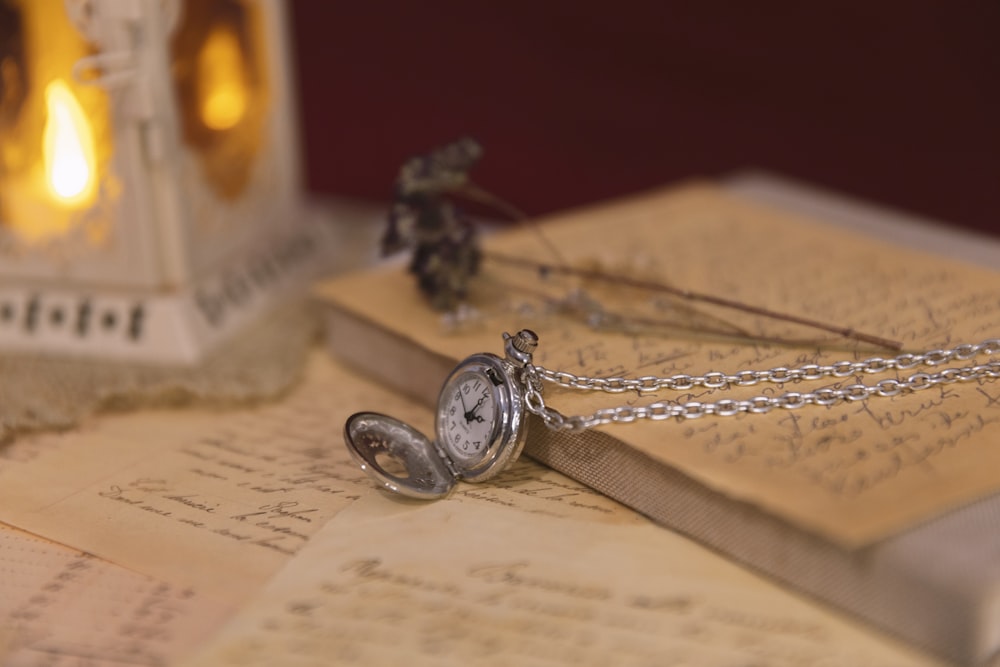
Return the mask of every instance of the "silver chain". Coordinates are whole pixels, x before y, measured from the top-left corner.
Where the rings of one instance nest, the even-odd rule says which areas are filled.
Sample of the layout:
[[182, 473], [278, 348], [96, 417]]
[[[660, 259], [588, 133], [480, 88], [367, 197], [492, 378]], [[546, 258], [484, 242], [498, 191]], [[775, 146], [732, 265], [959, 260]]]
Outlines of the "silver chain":
[[831, 377], [842, 378], [862, 373], [871, 374], [913, 369], [918, 366], [935, 367], [954, 361], [967, 361], [980, 356], [993, 356], [1000, 352], [1000, 339], [990, 339], [976, 345], [968, 344], [916, 354], [906, 353], [890, 358], [873, 357], [859, 362], [841, 361], [829, 365], [807, 364], [795, 368], [779, 367], [761, 371], [747, 370], [730, 374], [710, 372], [700, 376], [687, 375], [597, 378], [576, 375], [529, 364], [524, 367], [525, 400], [527, 409], [541, 418], [553, 430], [580, 430], [608, 423], [630, 423], [640, 419], [655, 421], [673, 418], [692, 419], [707, 415], [732, 416], [741, 413], [764, 414], [775, 408], [796, 409], [806, 405], [830, 406], [845, 401], [862, 401], [874, 396], [890, 397], [922, 390], [936, 385], [1000, 378], [1000, 361], [989, 361], [983, 364], [949, 368], [934, 372], [917, 372], [904, 379], [885, 379], [873, 384], [857, 383], [837, 388], [823, 388], [810, 392], [788, 392], [775, 396], [758, 396], [744, 400], [723, 399], [713, 402], [662, 400], [645, 406], [623, 406], [600, 409], [589, 415], [566, 416], [546, 405], [542, 393], [542, 382], [547, 381], [568, 388], [609, 393], [637, 392], [641, 394], [664, 389], [682, 391], [694, 388], [722, 389], [755, 385], [761, 382], [780, 384]]

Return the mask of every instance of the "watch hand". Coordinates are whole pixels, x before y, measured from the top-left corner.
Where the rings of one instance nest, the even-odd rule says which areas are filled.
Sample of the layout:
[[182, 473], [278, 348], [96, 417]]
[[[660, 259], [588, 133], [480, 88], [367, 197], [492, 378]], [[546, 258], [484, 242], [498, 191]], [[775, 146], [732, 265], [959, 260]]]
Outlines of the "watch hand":
[[464, 416], [467, 422], [471, 421], [470, 416], [470, 412], [467, 407], [464, 401], [464, 397], [461, 390], [456, 393], [458, 393], [464, 412]]
[[475, 414], [478, 410], [483, 404], [486, 399], [486, 396], [482, 396], [471, 410], [466, 413], [466, 418], [468, 422], [474, 419], [479, 423], [481, 423], [485, 420], [482, 416]]

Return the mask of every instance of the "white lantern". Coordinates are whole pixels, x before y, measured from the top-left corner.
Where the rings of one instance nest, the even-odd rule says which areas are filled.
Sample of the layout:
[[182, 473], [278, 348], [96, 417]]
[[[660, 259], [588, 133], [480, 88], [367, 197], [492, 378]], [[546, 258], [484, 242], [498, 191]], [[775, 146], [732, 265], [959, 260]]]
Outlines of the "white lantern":
[[152, 361], [191, 363], [295, 289], [322, 264], [331, 244], [325, 223], [301, 201], [285, 6], [280, 0], [1, 0], [0, 13], [0, 349], [52, 351]]

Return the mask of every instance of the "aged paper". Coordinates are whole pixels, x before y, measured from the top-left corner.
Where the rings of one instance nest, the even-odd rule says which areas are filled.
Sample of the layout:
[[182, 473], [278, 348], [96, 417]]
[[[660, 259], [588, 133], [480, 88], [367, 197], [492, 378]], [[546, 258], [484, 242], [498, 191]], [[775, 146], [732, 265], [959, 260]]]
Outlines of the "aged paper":
[[174, 663], [216, 632], [235, 609], [192, 588], [173, 585], [121, 568], [79, 551], [0, 525], [0, 572], [4, 572], [0, 609], [0, 664], [10, 667], [34, 665], [112, 667], [128, 664], [154, 667]]
[[[560, 215], [545, 224], [545, 233], [571, 265], [596, 267], [849, 327], [900, 341], [910, 353], [1000, 337], [1000, 274], [892, 246], [727, 195], [712, 186], [695, 185]], [[901, 397], [757, 415], [607, 426], [605, 432], [726, 495], [762, 507], [798, 525], [846, 545], [867, 544], [1000, 489], [1000, 382], [939, 385]], [[892, 356], [894, 352], [841, 340], [821, 332], [648, 293], [540, 275], [524, 268], [517, 270], [487, 259], [471, 301], [479, 313], [447, 336], [440, 316], [426, 308], [409, 276], [399, 269], [348, 276], [329, 283], [324, 296], [339, 306], [422, 347], [459, 359], [478, 350], [501, 352], [500, 332], [529, 327], [541, 336], [535, 362], [552, 369], [599, 377], [723, 373]], [[657, 400], [706, 401], [743, 398], [880, 380], [894, 375], [863, 375], [784, 385], [765, 384], [733, 390], [696, 390], [650, 396], [590, 394], [548, 388], [547, 402], [567, 414], [589, 414], [602, 407], [650, 403]], [[488, 240], [487, 252], [552, 261], [533, 233], [518, 231]], [[725, 334], [739, 331], [800, 341], [792, 345], [746, 342]], [[900, 375], [939, 369], [919, 367]], [[983, 357], [957, 365], [984, 363]]]
[[776, 588], [678, 536], [651, 525], [596, 525], [569, 519], [523, 521], [517, 513], [491, 506], [471, 513], [450, 502], [402, 507], [376, 497], [365, 499], [328, 524], [298, 556], [190, 664], [194, 665], [457, 664], [498, 665], [731, 665], [891, 667], [937, 664]]
[[[235, 603], [250, 593], [302, 547], [327, 520], [359, 498], [379, 492], [348, 455], [342, 436], [343, 423], [354, 410], [377, 409], [390, 413], [429, 433], [432, 425], [432, 412], [344, 369], [319, 350], [312, 356], [304, 383], [282, 402], [226, 412], [188, 411], [145, 412], [96, 418], [73, 432], [25, 438], [4, 449], [0, 464], [0, 520], [179, 585], [190, 585]], [[449, 502], [507, 506], [535, 516], [569, 516], [599, 523], [645, 521], [618, 504], [561, 475], [526, 460], [519, 463], [501, 483], [487, 487], [460, 484]]]

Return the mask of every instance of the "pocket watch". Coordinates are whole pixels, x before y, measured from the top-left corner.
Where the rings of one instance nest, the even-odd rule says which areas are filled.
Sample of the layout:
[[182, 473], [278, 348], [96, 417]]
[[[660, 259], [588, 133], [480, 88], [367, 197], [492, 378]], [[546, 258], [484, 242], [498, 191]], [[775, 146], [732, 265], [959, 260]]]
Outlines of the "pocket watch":
[[[439, 394], [435, 422], [436, 440], [432, 441], [409, 425], [389, 416], [373, 412], [357, 412], [346, 421], [345, 440], [354, 459], [377, 483], [392, 491], [416, 498], [431, 499], [447, 495], [458, 481], [479, 482], [495, 477], [517, 459], [524, 445], [526, 433], [525, 405], [529, 382], [523, 371], [531, 365], [532, 354], [538, 343], [537, 334], [526, 329], [513, 336], [504, 332], [505, 358], [489, 353], [473, 354], [458, 364], [445, 381]], [[384, 454], [405, 468], [405, 472], [391, 472], [378, 460]]]
[[[793, 368], [781, 366], [767, 370], [742, 370], [734, 373], [710, 372], [700, 375], [624, 377], [588, 377], [533, 365], [531, 357], [538, 344], [538, 336], [526, 328], [514, 336], [504, 333], [506, 358], [486, 353], [472, 355], [459, 364], [444, 383], [438, 401], [434, 443], [401, 421], [374, 412], [358, 413], [349, 418], [344, 431], [349, 450], [361, 467], [385, 488], [413, 497], [434, 498], [446, 495], [459, 479], [474, 482], [490, 479], [506, 469], [519, 455], [525, 442], [526, 412], [537, 415], [549, 429], [575, 432], [607, 424], [628, 424], [639, 420], [660, 421], [765, 414], [774, 410], [796, 410], [808, 405], [828, 408], [839, 403], [893, 397], [951, 383], [978, 383], [1000, 379], [1000, 338], [918, 353], [907, 352], [891, 358], [873, 357], [859, 361], [843, 360], [828, 364], [807, 364]], [[670, 398], [643, 405], [628, 404], [598, 409], [590, 414], [565, 415], [546, 404], [541, 392], [544, 381], [577, 391], [617, 394], [633, 391], [640, 395], [666, 389], [685, 393], [698, 386], [715, 392], [765, 383], [783, 384], [833, 378], [835, 384], [808, 391], [773, 392], [739, 400], [724, 398], [707, 402]], [[840, 379], [880, 373], [896, 374], [876, 382], [838, 383]], [[405, 475], [392, 474], [377, 459], [386, 454], [404, 466]], [[901, 373], [919, 366], [928, 368], [906, 376]], [[970, 363], [979, 357], [990, 357], [980, 363]], [[967, 364], [943, 368], [947, 363]]]

